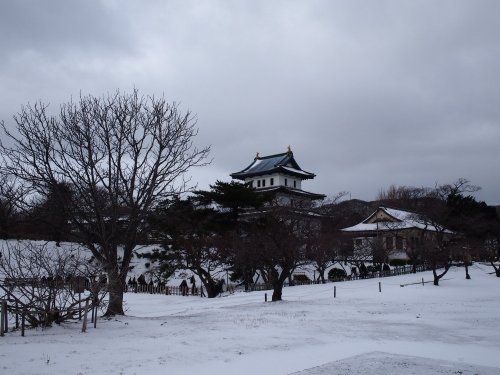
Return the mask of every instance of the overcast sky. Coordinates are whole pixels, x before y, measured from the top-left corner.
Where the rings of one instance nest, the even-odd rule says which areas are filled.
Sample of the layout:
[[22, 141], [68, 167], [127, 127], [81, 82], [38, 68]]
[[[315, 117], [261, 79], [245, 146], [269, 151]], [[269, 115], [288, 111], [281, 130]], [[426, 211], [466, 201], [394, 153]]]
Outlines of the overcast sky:
[[193, 180], [203, 189], [216, 180], [230, 181], [229, 173], [241, 170], [252, 161], [257, 151], [262, 155], [284, 152], [289, 144], [300, 166], [318, 176], [302, 184], [305, 190], [331, 195], [348, 190], [353, 198], [371, 200], [388, 185], [428, 186], [452, 182], [463, 176], [483, 188], [476, 196], [490, 204], [500, 204], [500, 1], [370, 1], [185, 1], [80, 1], [0, 0], [0, 118], [9, 126], [22, 105], [39, 100], [50, 103], [54, 109], [79, 93], [100, 95], [117, 90], [131, 91], [135, 87], [143, 94], [162, 95], [197, 114], [200, 132], [196, 142], [201, 145], [212, 145], [212, 166], [192, 171]]

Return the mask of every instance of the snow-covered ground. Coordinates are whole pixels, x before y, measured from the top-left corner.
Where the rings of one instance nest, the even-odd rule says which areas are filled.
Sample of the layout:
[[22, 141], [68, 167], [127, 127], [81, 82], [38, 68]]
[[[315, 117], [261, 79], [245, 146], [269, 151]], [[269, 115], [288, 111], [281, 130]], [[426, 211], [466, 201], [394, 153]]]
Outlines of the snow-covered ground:
[[[28, 330], [23, 338], [17, 330], [0, 339], [0, 374], [208, 374], [359, 374], [500, 374], [500, 280], [490, 273], [491, 267], [476, 265], [471, 268], [472, 280], [465, 280], [463, 268], [452, 268], [438, 287], [419, 284], [400, 287], [400, 284], [432, 279], [430, 273], [320, 285], [285, 287], [281, 303], [264, 302], [264, 292], [240, 293], [213, 299], [190, 297], [138, 294], [126, 294], [127, 316], [109, 320], [99, 319], [97, 329], [90, 327], [86, 333], [81, 333], [81, 323], [73, 323], [44, 330]], [[382, 284], [382, 292], [377, 291], [379, 280]], [[336, 285], [337, 299], [332, 297]]]

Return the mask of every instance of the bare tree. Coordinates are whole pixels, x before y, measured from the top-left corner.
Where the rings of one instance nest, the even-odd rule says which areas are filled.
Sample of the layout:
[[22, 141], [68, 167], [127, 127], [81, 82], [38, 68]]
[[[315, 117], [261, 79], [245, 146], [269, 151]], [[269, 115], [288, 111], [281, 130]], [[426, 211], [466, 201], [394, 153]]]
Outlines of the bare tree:
[[250, 290], [252, 285], [256, 282], [255, 277], [258, 271], [261, 267], [261, 259], [256, 254], [255, 250], [254, 235], [252, 235], [252, 231], [256, 229], [255, 222], [240, 221], [238, 230], [234, 230], [232, 233], [231, 249], [229, 249], [227, 258], [230, 265], [229, 271], [231, 272], [230, 280], [235, 281], [241, 280], [246, 292]]
[[417, 264], [423, 263], [424, 259], [423, 254], [423, 238], [424, 232], [419, 231], [416, 235], [406, 239], [406, 247], [405, 251], [409, 261], [412, 266], [412, 272], [415, 273], [417, 272]]
[[494, 269], [494, 271], [497, 277], [500, 277], [500, 268], [497, 262], [500, 261], [500, 233], [497, 232], [497, 236], [492, 238], [487, 239], [483, 245], [480, 250], [480, 256], [484, 259], [488, 261]]
[[372, 262], [373, 258], [373, 250], [371, 244], [372, 239], [368, 236], [360, 237], [352, 239], [349, 235], [344, 234], [342, 240], [344, 244], [344, 248], [343, 253], [344, 262], [348, 262], [352, 265], [356, 267], [360, 270], [367, 267], [363, 264], [366, 262]]
[[254, 247], [254, 258], [263, 279], [273, 287], [272, 301], [282, 301], [282, 290], [285, 282], [292, 274], [296, 268], [306, 263], [306, 232], [311, 218], [308, 214], [308, 210], [303, 210], [298, 207], [285, 207], [276, 204], [265, 207], [247, 226], [247, 242]]
[[[455, 183], [436, 186], [434, 189], [429, 190], [427, 195], [419, 202], [419, 206], [421, 214], [415, 214], [413, 218], [424, 226], [423, 232], [421, 236], [421, 241], [424, 258], [432, 268], [434, 280], [433, 281], [434, 285], [439, 285], [439, 281], [448, 271], [451, 265], [453, 258], [453, 251], [457, 252], [457, 242], [452, 240], [459, 235], [449, 230], [448, 225], [450, 222], [450, 208], [447, 202], [449, 197], [466, 192], [469, 193], [477, 191], [481, 188], [471, 184], [467, 179], [460, 178]], [[442, 271], [437, 270], [441, 267]]]
[[53, 322], [60, 323], [78, 316], [78, 309], [83, 299], [89, 298], [92, 306], [100, 304], [106, 293], [99, 281], [101, 270], [97, 263], [92, 263], [89, 252], [76, 246], [67, 247], [63, 249], [51, 246], [47, 243], [30, 241], [1, 241], [0, 246], [0, 290], [11, 300], [16, 302], [19, 310], [24, 310], [29, 323], [33, 326], [50, 326]]
[[420, 199], [427, 196], [432, 190], [431, 188], [421, 187], [401, 186], [391, 185], [385, 190], [380, 190], [378, 194], [376, 199], [382, 203], [387, 204], [392, 204], [394, 203], [398, 206], [408, 209], [415, 209], [415, 205], [418, 201]]
[[60, 183], [53, 186], [51, 186], [49, 190], [30, 200], [31, 204], [25, 204], [23, 208], [23, 218], [22, 223], [24, 231], [23, 238], [39, 239], [53, 241], [59, 246], [61, 241], [71, 241], [71, 228], [70, 224], [71, 218], [68, 214], [68, 210], [71, 206], [71, 194], [74, 194], [71, 185]]
[[312, 210], [316, 216], [304, 222], [304, 233], [307, 240], [306, 253], [306, 258], [313, 263], [313, 265], [318, 274], [317, 280], [326, 283], [325, 273], [328, 268], [350, 255], [352, 251], [351, 241], [344, 236], [340, 231], [343, 225], [346, 216], [344, 211], [339, 208], [339, 202], [349, 193], [345, 192], [341, 192], [319, 203]]
[[199, 149], [192, 144], [197, 133], [196, 122], [190, 112], [181, 115], [176, 104], [168, 104], [164, 98], [141, 97], [136, 90], [130, 94], [117, 93], [103, 97], [81, 96], [78, 101], [63, 104], [58, 115], [49, 115], [47, 105], [40, 103], [25, 106], [14, 118], [17, 128], [10, 132], [2, 121], [3, 131], [11, 146], [4, 142], [0, 146], [0, 152], [3, 159], [3, 169], [31, 189], [33, 196], [48, 191], [57, 192], [56, 186], [61, 183], [69, 185], [73, 190], [69, 204], [68, 212], [77, 240], [89, 249], [108, 275], [110, 299], [106, 315], [123, 314], [123, 292], [133, 250], [144, 227], [148, 213], [158, 202], [188, 189], [185, 173], [192, 167], [204, 165], [210, 147]]
[[337, 263], [341, 264], [341, 261], [352, 255], [352, 242], [350, 238], [346, 238], [339, 230], [338, 222], [330, 217], [322, 217], [324, 218], [309, 221], [306, 232], [306, 257], [308, 261], [311, 261], [318, 274], [317, 281], [326, 282], [325, 275], [326, 270]]
[[19, 210], [18, 203], [25, 194], [25, 193], [21, 185], [17, 183], [16, 179], [7, 174], [0, 173], [0, 238], [3, 239], [11, 238], [13, 233], [10, 231], [15, 230], [16, 222], [19, 216]]
[[[472, 225], [470, 218], [461, 222], [461, 227], [456, 225], [457, 221], [456, 207], [449, 202], [451, 198], [461, 197], [465, 193], [474, 193], [481, 188], [472, 184], [466, 178], [460, 178], [450, 184], [436, 185], [432, 188], [420, 188], [400, 186], [391, 186], [387, 190], [379, 193], [378, 198], [386, 203], [416, 212], [412, 217], [423, 227], [418, 231], [418, 235], [412, 238], [413, 242], [407, 243], [406, 252], [412, 262], [415, 271], [417, 261], [426, 261], [433, 270], [434, 278], [434, 284], [438, 285], [440, 280], [447, 272], [454, 256], [460, 256], [467, 266], [470, 262], [470, 254], [468, 250], [471, 246], [457, 240], [463, 235], [464, 228]], [[449, 229], [458, 228], [459, 232], [453, 232]], [[470, 277], [466, 265], [466, 278]], [[444, 271], [439, 271], [438, 267], [443, 267]]]

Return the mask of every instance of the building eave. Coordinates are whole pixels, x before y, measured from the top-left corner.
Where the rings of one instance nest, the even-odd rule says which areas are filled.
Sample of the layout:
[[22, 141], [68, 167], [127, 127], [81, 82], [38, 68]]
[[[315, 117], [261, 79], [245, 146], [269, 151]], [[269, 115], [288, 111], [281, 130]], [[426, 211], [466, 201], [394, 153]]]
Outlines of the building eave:
[[257, 189], [254, 191], [257, 193], [277, 193], [281, 192], [290, 195], [294, 195], [298, 196], [311, 198], [313, 200], [317, 200], [324, 199], [327, 195], [314, 193], [302, 190], [289, 187], [281, 186], [276, 186], [274, 187], [269, 187]]
[[238, 172], [230, 174], [231, 178], [244, 181], [245, 179], [260, 176], [265, 176], [269, 175], [280, 174], [296, 177], [302, 180], [313, 179], [316, 175], [312, 173], [304, 171], [296, 172], [292, 170], [286, 168], [286, 167], [279, 166], [265, 171], [249, 172]]

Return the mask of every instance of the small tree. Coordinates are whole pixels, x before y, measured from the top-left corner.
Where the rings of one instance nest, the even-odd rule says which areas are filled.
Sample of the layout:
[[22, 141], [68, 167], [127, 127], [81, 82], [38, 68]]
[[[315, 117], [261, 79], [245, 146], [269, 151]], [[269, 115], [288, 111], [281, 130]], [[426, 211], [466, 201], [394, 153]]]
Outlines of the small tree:
[[306, 234], [307, 239], [306, 256], [307, 260], [312, 261], [315, 269], [318, 273], [317, 279], [322, 283], [326, 283], [325, 273], [327, 269], [336, 263], [341, 261], [345, 256], [346, 241], [350, 241], [342, 236], [336, 229], [333, 221], [329, 218], [323, 218], [318, 222], [310, 223], [309, 229]]
[[7, 239], [13, 237], [14, 233], [20, 231], [17, 226], [20, 213], [19, 210], [19, 203], [24, 196], [25, 193], [20, 184], [16, 180], [16, 179], [9, 175], [0, 173], [0, 239]]
[[218, 213], [217, 219], [221, 238], [219, 252], [223, 252], [222, 256], [226, 259], [227, 272], [231, 272], [231, 279], [234, 281], [241, 280], [245, 287], [248, 291], [258, 269], [258, 264], [259, 260], [255, 257], [252, 246], [248, 242], [247, 230], [248, 216], [252, 216], [259, 212], [262, 207], [271, 201], [272, 197], [262, 192], [256, 193], [255, 189], [249, 185], [232, 181], [229, 183], [217, 181], [214, 185], [211, 185], [209, 191], [197, 191], [195, 199], [198, 203], [206, 206], [215, 207]]
[[[492, 244], [496, 243], [495, 239], [500, 235], [500, 227], [495, 207], [490, 207], [484, 202], [478, 202], [472, 195], [465, 195], [458, 193], [451, 193], [447, 199], [447, 204], [449, 211], [449, 226], [462, 234], [460, 254], [464, 263], [466, 274], [466, 278], [471, 279], [468, 270], [472, 257], [478, 257], [490, 253], [487, 249], [491, 247]], [[486, 258], [491, 259], [491, 257]]]
[[309, 218], [306, 211], [302, 211], [295, 207], [285, 207], [275, 205], [267, 207], [252, 220], [248, 222], [246, 235], [247, 243], [252, 245], [254, 250], [254, 258], [265, 281], [273, 286], [272, 301], [282, 301], [282, 290], [285, 282], [292, 274], [295, 269], [306, 262], [305, 256], [306, 248], [306, 228]]
[[67, 241], [71, 239], [72, 229], [70, 223], [71, 218], [68, 211], [71, 207], [71, 202], [73, 193], [73, 189], [69, 184], [59, 183], [49, 187], [50, 190], [42, 193], [38, 198], [32, 201], [32, 207], [23, 205], [30, 210], [24, 212], [24, 225], [27, 226], [26, 233], [27, 238], [48, 240], [56, 242], [57, 246], [60, 246], [60, 242], [64, 240]]
[[151, 259], [159, 261], [161, 267], [168, 269], [185, 269], [189, 270], [198, 276], [206, 290], [209, 298], [215, 297], [221, 292], [223, 276], [227, 267], [226, 258], [223, 254], [225, 240], [218, 224], [218, 212], [212, 208], [198, 205], [193, 198], [183, 200], [175, 200], [156, 212], [155, 226], [162, 235], [162, 250], [158, 251]]
[[[421, 214], [415, 214], [415, 220], [420, 222], [424, 227], [422, 236], [423, 252], [425, 260], [429, 263], [432, 269], [434, 278], [434, 285], [439, 285], [439, 281], [448, 271], [451, 265], [453, 258], [453, 250], [457, 251], [457, 238], [461, 235], [449, 229], [451, 213], [450, 207], [447, 203], [448, 197], [466, 192], [475, 192], [480, 188], [470, 184], [468, 180], [461, 178], [452, 184], [446, 184], [438, 186], [428, 192], [427, 196], [420, 200], [419, 205]], [[444, 271], [438, 272], [438, 267], [443, 267]]]
[[405, 251], [407, 255], [412, 266], [412, 272], [415, 273], [417, 272], [417, 264], [423, 263], [424, 259], [423, 246], [423, 238], [424, 232], [418, 232], [419, 234], [418, 236], [414, 236], [407, 239], [406, 243], [406, 247]]
[[346, 215], [346, 211], [339, 208], [339, 201], [348, 194], [345, 192], [340, 192], [335, 196], [321, 203], [314, 207], [314, 211], [317, 216], [313, 219], [307, 220], [304, 230], [307, 239], [306, 256], [307, 260], [312, 261], [315, 269], [318, 273], [317, 279], [324, 283], [326, 282], [325, 275], [326, 270], [336, 263], [352, 255], [352, 241], [341, 234], [340, 230], [343, 226]]
[[33, 326], [50, 326], [54, 322], [58, 323], [78, 317], [78, 308], [81, 304], [83, 294], [83, 299], [89, 298], [92, 306], [99, 305], [106, 293], [99, 283], [99, 277], [102, 271], [96, 263], [91, 261], [90, 254], [78, 247], [73, 246], [64, 248], [58, 248], [46, 243], [30, 241], [2, 241], [0, 245], [0, 289], [10, 300], [15, 301], [19, 308], [26, 311], [28, 321]]
[[500, 267], [495, 263], [500, 261], [500, 234], [498, 232], [496, 237], [486, 239], [485, 244], [481, 247], [480, 256], [490, 262], [491, 265], [494, 269], [496, 276], [500, 278]]
[[[470, 243], [466, 244], [465, 230], [474, 226], [469, 217], [465, 220], [457, 220], [459, 216], [465, 219], [461, 214], [457, 215], [457, 210], [463, 203], [463, 199], [456, 199], [466, 193], [472, 193], [477, 191], [481, 188], [471, 184], [467, 179], [461, 178], [450, 184], [437, 185], [433, 188], [398, 187], [392, 186], [385, 192], [380, 192], [378, 198], [395, 206], [415, 211], [414, 220], [420, 223], [421, 228], [418, 229], [419, 235], [414, 237], [414, 241], [407, 244], [407, 253], [416, 271], [416, 261], [424, 261], [432, 268], [434, 277], [434, 284], [438, 285], [440, 280], [447, 272], [453, 259], [459, 256], [467, 264], [470, 257]], [[438, 267], [443, 267], [444, 271], [438, 271]], [[465, 272], [468, 277], [468, 267]]]

